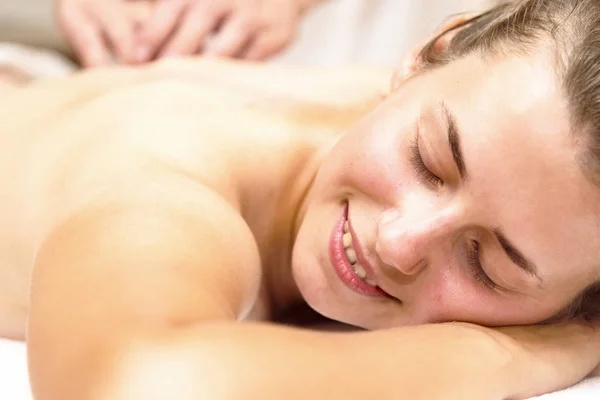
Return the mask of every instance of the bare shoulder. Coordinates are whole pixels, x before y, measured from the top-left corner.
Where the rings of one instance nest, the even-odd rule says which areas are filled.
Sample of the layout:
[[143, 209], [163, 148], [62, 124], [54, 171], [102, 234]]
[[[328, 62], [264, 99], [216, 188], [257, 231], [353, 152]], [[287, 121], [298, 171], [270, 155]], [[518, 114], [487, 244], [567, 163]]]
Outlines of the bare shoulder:
[[[213, 321], [236, 321], [250, 311], [257, 299], [261, 280], [260, 258], [252, 235], [236, 208], [211, 189], [170, 176], [153, 175], [155, 181], [134, 187], [135, 192], [103, 202], [97, 201], [73, 213], [47, 235], [38, 251], [32, 275], [27, 339], [30, 375], [35, 390], [49, 393], [65, 371], [80, 371], [78, 383], [89, 384], [99, 377], [110, 373], [112, 367], [106, 362], [127, 349], [132, 340], [151, 337]], [[65, 337], [70, 338], [68, 347], [64, 346]], [[66, 393], [56, 398], [67, 398]]]
[[[154, 181], [136, 185], [130, 193], [125, 192], [106, 201], [97, 201], [79, 209], [54, 227], [43, 241], [37, 254], [32, 286], [32, 298], [44, 303], [53, 296], [81, 296], [93, 302], [100, 301], [106, 306], [115, 299], [113, 312], [140, 313], [137, 318], [150, 311], [158, 318], [194, 321], [196, 313], [219, 313], [234, 319], [239, 317], [255, 298], [260, 278], [260, 261], [252, 234], [236, 209], [216, 192], [199, 184], [184, 182], [166, 176], [154, 175]], [[225, 303], [213, 310], [207, 296]], [[68, 301], [64, 307], [79, 306]], [[36, 302], [32, 307], [39, 307], [40, 303]], [[127, 299], [127, 305], [121, 302]]]

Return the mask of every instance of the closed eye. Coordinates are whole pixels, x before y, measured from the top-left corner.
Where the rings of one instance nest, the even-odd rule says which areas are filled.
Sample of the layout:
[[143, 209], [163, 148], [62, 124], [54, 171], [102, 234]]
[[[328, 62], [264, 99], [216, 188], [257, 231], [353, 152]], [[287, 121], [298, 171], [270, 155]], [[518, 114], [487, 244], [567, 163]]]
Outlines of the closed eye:
[[410, 162], [419, 180], [423, 183], [430, 187], [437, 188], [443, 184], [443, 180], [436, 175], [426, 166], [421, 154], [419, 147], [419, 134], [417, 133], [411, 144], [410, 152], [411, 152]]
[[467, 244], [466, 255], [467, 261], [472, 275], [475, 280], [479, 283], [488, 288], [494, 290], [502, 289], [499, 285], [494, 282], [487, 274], [483, 268], [480, 255], [479, 244], [477, 241], [471, 241]]

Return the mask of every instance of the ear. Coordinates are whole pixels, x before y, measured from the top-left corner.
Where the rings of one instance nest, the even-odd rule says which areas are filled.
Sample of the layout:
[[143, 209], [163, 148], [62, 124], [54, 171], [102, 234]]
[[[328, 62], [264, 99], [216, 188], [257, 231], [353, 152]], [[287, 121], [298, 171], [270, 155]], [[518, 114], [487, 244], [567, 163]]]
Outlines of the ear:
[[395, 91], [401, 84], [415, 74], [418, 64], [418, 57], [425, 46], [437, 37], [438, 37], [433, 46], [432, 51], [438, 53], [443, 53], [448, 47], [452, 38], [463, 28], [456, 29], [452, 29], [458, 26], [469, 20], [477, 15], [477, 13], [464, 13], [452, 17], [440, 25], [436, 32], [432, 35], [424, 42], [412, 48], [402, 59], [394, 71], [391, 86], [391, 92]]

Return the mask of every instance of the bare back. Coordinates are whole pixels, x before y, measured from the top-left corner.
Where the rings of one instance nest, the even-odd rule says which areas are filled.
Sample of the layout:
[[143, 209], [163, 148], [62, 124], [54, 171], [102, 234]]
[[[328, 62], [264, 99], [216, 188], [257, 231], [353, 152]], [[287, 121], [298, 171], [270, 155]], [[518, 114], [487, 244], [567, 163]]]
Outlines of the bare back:
[[[136, 69], [119, 68], [93, 71], [57, 81], [41, 82], [0, 97], [0, 111], [3, 128], [0, 137], [0, 196], [3, 200], [0, 210], [0, 336], [24, 339], [28, 310], [31, 273], [39, 249], [49, 232], [88, 204], [114, 201], [128, 202], [140, 197], [178, 196], [177, 192], [164, 193], [150, 184], [158, 173], [173, 182], [187, 179], [212, 188], [233, 204], [239, 201], [238, 193], [251, 185], [262, 189], [245, 198], [255, 202], [268, 201], [265, 197], [287, 190], [291, 176], [296, 176], [315, 151], [327, 145], [377, 101], [389, 78], [389, 71], [354, 68], [312, 71], [297, 69], [190, 60], [164, 63]], [[249, 221], [251, 227], [260, 244], [261, 221]], [[181, 208], [188, 207], [182, 194]], [[263, 254], [263, 265], [266, 258], [279, 256]]]

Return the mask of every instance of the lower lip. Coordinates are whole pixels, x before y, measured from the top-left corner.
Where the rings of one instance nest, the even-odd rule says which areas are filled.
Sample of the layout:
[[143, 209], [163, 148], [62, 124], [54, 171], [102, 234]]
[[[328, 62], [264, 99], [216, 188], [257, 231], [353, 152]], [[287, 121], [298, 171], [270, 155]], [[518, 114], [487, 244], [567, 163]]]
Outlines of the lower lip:
[[385, 293], [380, 288], [370, 286], [358, 277], [354, 271], [345, 253], [342, 237], [344, 233], [343, 229], [347, 216], [348, 205], [346, 204], [343, 212], [337, 224], [335, 225], [331, 235], [329, 248], [330, 256], [334, 269], [341, 281], [349, 288], [358, 293], [366, 296], [377, 297], [385, 296]]

